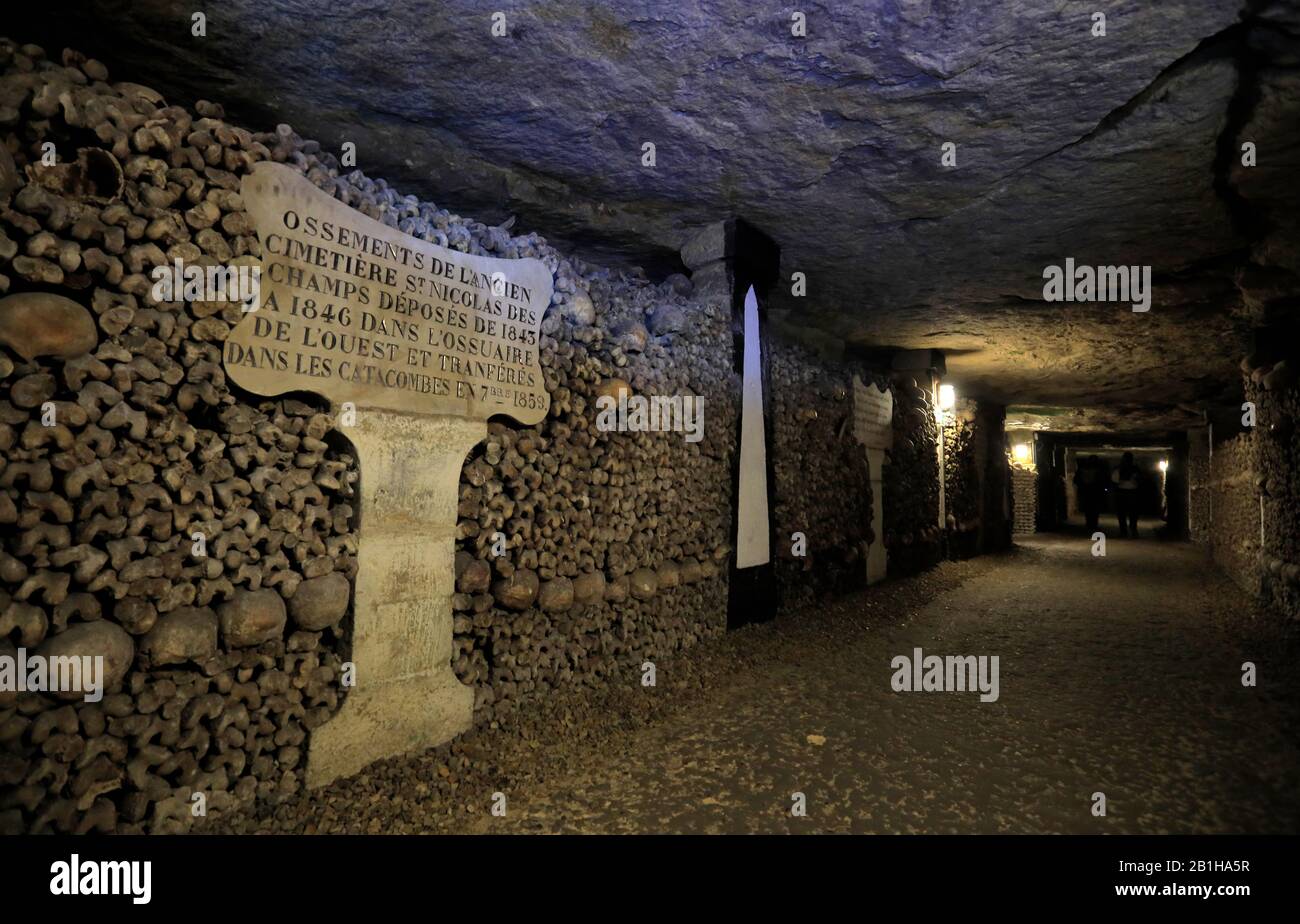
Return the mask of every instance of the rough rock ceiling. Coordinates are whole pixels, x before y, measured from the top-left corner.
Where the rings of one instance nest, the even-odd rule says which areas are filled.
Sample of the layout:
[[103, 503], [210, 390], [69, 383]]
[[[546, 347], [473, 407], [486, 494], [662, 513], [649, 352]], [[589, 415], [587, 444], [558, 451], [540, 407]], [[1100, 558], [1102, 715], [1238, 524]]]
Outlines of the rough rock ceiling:
[[[772, 305], [849, 344], [945, 348], [950, 375], [964, 391], [1025, 406], [1100, 408], [1092, 425], [1163, 426], [1193, 421], [1204, 404], [1230, 399], [1246, 331], [1266, 308], [1248, 289], [1263, 274], [1271, 303], [1293, 311], [1300, 249], [1295, 233], [1300, 161], [1300, 0], [1127, 0], [1108, 2], [886, 0], [807, 7], [807, 38], [790, 36], [790, 9], [730, 0], [669, 4], [557, 1], [509, 5], [506, 37], [492, 37], [491, 7], [469, 2], [229, 0], [208, 10], [207, 37], [191, 36], [192, 4], [166, 0], [41, 3], [15, 39], [74, 43], [129, 76], [185, 98], [213, 98], [254, 129], [282, 120], [331, 149], [353, 140], [364, 170], [485, 222], [519, 214], [518, 229], [536, 228], [598, 260], [643, 264], [664, 273], [693, 227], [737, 213], [768, 231], [783, 246], [783, 272], [807, 274], [808, 297], [777, 294]], [[1152, 309], [1143, 315], [1117, 304], [1049, 304], [1042, 301], [1043, 269], [1068, 257], [1087, 265], [1150, 264], [1157, 280]], [[1259, 167], [1236, 167], [1242, 139], [1259, 144]], [[957, 168], [940, 166], [941, 144], [957, 144]], [[1107, 14], [1106, 37], [1092, 37], [1092, 12]], [[645, 141], [656, 144], [656, 168], [640, 164]]]

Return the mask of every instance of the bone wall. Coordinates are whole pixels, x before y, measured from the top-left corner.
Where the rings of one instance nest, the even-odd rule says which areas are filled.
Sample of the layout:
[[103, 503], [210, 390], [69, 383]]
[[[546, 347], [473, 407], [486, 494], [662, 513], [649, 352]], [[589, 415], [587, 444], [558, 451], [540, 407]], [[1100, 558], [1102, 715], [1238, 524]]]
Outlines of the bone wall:
[[893, 398], [893, 447], [884, 466], [885, 522], [885, 542], [889, 556], [888, 570], [891, 575], [906, 575], [932, 566], [943, 558], [943, 532], [938, 525], [939, 509], [938, 425], [928, 374], [898, 372], [891, 375]]
[[1192, 459], [1192, 538], [1207, 545], [1218, 564], [1240, 587], [1257, 596], [1266, 607], [1295, 619], [1300, 613], [1300, 442], [1295, 423], [1300, 414], [1300, 398], [1287, 360], [1253, 367], [1244, 384], [1245, 400], [1255, 405], [1255, 426], [1230, 429], [1241, 431], [1226, 439], [1216, 439], [1210, 458], [1205, 428], [1188, 434]]
[[[777, 573], [785, 601], [791, 602], [814, 589], [829, 593], [861, 586], [866, 580], [866, 548], [873, 540], [872, 523], [873, 496], [865, 449], [853, 433], [853, 372], [869, 385], [886, 381], [850, 364], [825, 360], [806, 347], [777, 340], [770, 346], [775, 460], [775, 521]], [[795, 555], [795, 533], [804, 535], [804, 556]]]
[[1292, 373], [1270, 376], [1264, 373], [1259, 384], [1251, 383], [1246, 388], [1247, 400], [1255, 400], [1261, 414], [1252, 436], [1256, 444], [1256, 489], [1263, 502], [1262, 518], [1263, 526], [1262, 594], [1266, 603], [1292, 618], [1300, 617], [1300, 435], [1296, 431], [1296, 423], [1300, 418], [1300, 398]]
[[1036, 472], [1028, 468], [1016, 466], [1011, 471], [1013, 491], [1013, 530], [1016, 535], [1028, 535], [1036, 532], [1036, 522], [1038, 491]]
[[[554, 273], [555, 295], [542, 325], [541, 362], [553, 405], [546, 420], [531, 428], [494, 420], [462, 469], [455, 566], [453, 669], [475, 691], [475, 720], [486, 723], [562, 684], [637, 683], [642, 664], [725, 631], [732, 481], [740, 382], [732, 367], [729, 307], [677, 275], [660, 284], [565, 257], [539, 237], [464, 219], [350, 169], [286, 125], [257, 133], [229, 124], [217, 102], [175, 106], [147, 86], [113, 82], [101, 62], [0, 40], [0, 646], [46, 654], [103, 654], [110, 669], [105, 698], [97, 704], [31, 692], [0, 693], [0, 831], [179, 831], [193, 824], [196, 793], [211, 816], [256, 798], [275, 800], [300, 788], [312, 730], [330, 719], [346, 694], [356, 541], [366, 513], [356, 505], [357, 468], [345, 425], [324, 402], [303, 394], [265, 400], [230, 385], [221, 367], [222, 341], [242, 315], [236, 303], [154, 299], [150, 271], [178, 260], [201, 266], [257, 265], [261, 248], [238, 195], [240, 177], [261, 159], [291, 164], [333, 196], [389, 226], [463, 252], [542, 259]], [[773, 352], [778, 531], [805, 531], [812, 551], [807, 562], [779, 561], [779, 575], [796, 600], [807, 585], [853, 586], [873, 504], [863, 455], [851, 432], [848, 369], [779, 348]], [[938, 560], [936, 432], [927, 390], [901, 375], [894, 380], [896, 449], [886, 477], [887, 536], [900, 571]], [[702, 439], [690, 442], [685, 432], [608, 432], [597, 427], [598, 396], [701, 397]], [[49, 143], [58, 155], [52, 166], [40, 162]]]
[[[36, 693], [0, 693], [0, 827], [7, 831], [178, 830], [192, 823], [190, 796], [202, 792], [213, 815], [254, 797], [273, 798], [299, 787], [309, 732], [337, 710], [351, 627], [348, 606], [359, 517], [352, 503], [358, 473], [345, 432], [322, 403], [306, 396], [267, 401], [230, 387], [221, 368], [221, 342], [241, 316], [238, 304], [153, 300], [150, 270], [178, 259], [197, 265], [255, 264], [261, 250], [238, 196], [239, 176], [264, 158], [296, 165], [317, 185], [375, 219], [457, 250], [542, 259], [555, 272], [555, 297], [542, 327], [541, 360], [553, 403], [547, 421], [529, 429], [494, 423], [463, 469], [456, 567], [454, 670], [475, 692], [480, 722], [556, 684], [606, 682], [723, 629], [737, 387], [728, 351], [729, 314], [717, 304], [693, 299], [684, 276], [660, 285], [568, 261], [538, 238], [462, 219], [351, 170], [285, 126], [257, 134], [226, 124], [220, 105], [201, 101], [190, 112], [144, 86], [111, 83], [103, 65], [68, 51], [53, 61], [39, 47], [0, 44], [0, 121], [7, 158], [0, 155], [0, 290], [12, 297], [0, 306], [0, 522], [8, 523], [0, 561], [0, 605], [5, 651], [105, 654], [112, 671], [102, 704], [76, 704]], [[596, 428], [596, 396], [626, 394], [702, 397], [702, 440], [688, 443], [684, 432], [602, 432]], [[53, 167], [39, 161], [48, 141], [59, 154]]]
[[[231, 389], [221, 368], [221, 342], [241, 312], [233, 302], [154, 302], [149, 271], [177, 259], [204, 265], [253, 260], [259, 249], [237, 196], [238, 176], [259, 158], [306, 157], [289, 134], [253, 134], [224, 123], [220, 106], [170, 107], [148, 87], [108, 83], [105, 67], [69, 51], [52, 61], [39, 48], [0, 43], [0, 162], [0, 289], [10, 294], [0, 304], [0, 522], [7, 524], [0, 562], [0, 645], [43, 655], [102, 655], [107, 667], [106, 696], [96, 703], [29, 692], [0, 692], [0, 827], [7, 831], [180, 830], [193, 820], [191, 795], [202, 792], [208, 812], [292, 791], [300, 785], [307, 735], [338, 708], [340, 669], [347, 656], [348, 595], [355, 564], [354, 461], [324, 406], [308, 397], [260, 400]], [[43, 164], [48, 143], [58, 159]]]
[[1011, 543], [1007, 498], [1009, 472], [1005, 445], [1004, 410], [1001, 406], [963, 398], [945, 419], [943, 426], [944, 448], [945, 514], [949, 557], [966, 558], [1007, 547]]
[[1241, 435], [1215, 445], [1209, 484], [1210, 502], [1209, 542], [1216, 562], [1242, 588], [1253, 594], [1258, 594], [1260, 589], [1259, 509], [1255, 485], [1254, 445], [1249, 436]]
[[[730, 343], [730, 315], [721, 301], [692, 301], [689, 281], [679, 277], [660, 286], [563, 262], [557, 269], [556, 286], [562, 309], [544, 319], [541, 359], [553, 405], [545, 423], [528, 429], [495, 422], [463, 471], [458, 536], [454, 667], [461, 680], [475, 686], [479, 721], [560, 683], [633, 682], [644, 663], [726, 630], [726, 576], [731, 520], [731, 456], [734, 451], [739, 392], [729, 353], [716, 345]], [[703, 439], [690, 443], [683, 432], [603, 432], [597, 428], [597, 398], [629, 396], [697, 396], [703, 399]]]

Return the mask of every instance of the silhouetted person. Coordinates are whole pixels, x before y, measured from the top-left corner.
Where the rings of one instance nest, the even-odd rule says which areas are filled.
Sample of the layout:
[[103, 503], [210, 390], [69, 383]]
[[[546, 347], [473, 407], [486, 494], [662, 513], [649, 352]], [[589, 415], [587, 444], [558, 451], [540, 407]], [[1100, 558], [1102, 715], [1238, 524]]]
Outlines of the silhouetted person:
[[1105, 487], [1104, 474], [1099, 461], [1095, 455], [1078, 460], [1074, 477], [1080, 507], [1084, 513], [1088, 529], [1090, 533], [1097, 529], [1099, 516], [1103, 505]]
[[1131, 452], [1125, 452], [1119, 465], [1112, 475], [1116, 493], [1116, 508], [1121, 537], [1131, 536], [1137, 538], [1137, 530], [1139, 473]]

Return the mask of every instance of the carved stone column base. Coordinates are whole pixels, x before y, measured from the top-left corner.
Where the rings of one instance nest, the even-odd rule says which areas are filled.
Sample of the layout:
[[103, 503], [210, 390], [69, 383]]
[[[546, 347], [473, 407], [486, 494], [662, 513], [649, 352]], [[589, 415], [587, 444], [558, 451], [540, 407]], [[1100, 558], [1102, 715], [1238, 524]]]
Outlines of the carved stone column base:
[[310, 735], [306, 783], [313, 788], [354, 773], [377, 759], [437, 746], [471, 727], [474, 691], [458, 681], [451, 669], [452, 635], [451, 595], [454, 591], [454, 553], [459, 477], [467, 453], [487, 434], [484, 422], [452, 417], [420, 417], [363, 408], [357, 411], [356, 425], [345, 431], [357, 449], [360, 472], [359, 566], [355, 587], [352, 658], [357, 674], [337, 715]]
[[307, 771], [307, 783], [310, 788], [324, 786], [336, 779], [355, 774], [374, 761], [384, 757], [417, 752], [439, 745], [469, 729], [472, 723], [473, 690], [458, 681], [448, 668], [445, 676], [431, 674], [352, 691], [338, 715], [312, 734]]

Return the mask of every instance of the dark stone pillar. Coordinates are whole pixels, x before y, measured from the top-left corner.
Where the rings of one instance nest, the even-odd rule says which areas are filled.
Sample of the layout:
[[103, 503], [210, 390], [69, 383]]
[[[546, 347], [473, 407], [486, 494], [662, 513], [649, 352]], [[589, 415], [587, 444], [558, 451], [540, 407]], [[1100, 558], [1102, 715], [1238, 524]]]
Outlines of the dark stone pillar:
[[765, 621], [776, 615], [779, 604], [774, 562], [777, 539], [774, 533], [774, 451], [765, 299], [779, 278], [780, 249], [771, 238], [740, 218], [714, 223], [697, 232], [681, 249], [682, 260], [690, 270], [697, 293], [726, 297], [731, 307], [733, 363], [737, 375], [742, 377], [745, 351], [744, 307], [746, 294], [752, 285], [758, 300], [760, 335], [769, 543], [773, 557], [765, 564], [738, 569], [735, 552], [741, 460], [740, 447], [741, 429], [738, 425], [732, 471], [732, 519], [729, 581], [728, 628], [734, 628], [752, 622]]

